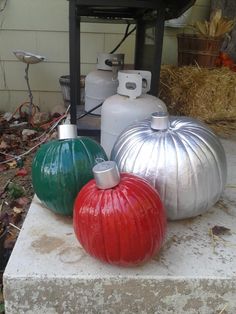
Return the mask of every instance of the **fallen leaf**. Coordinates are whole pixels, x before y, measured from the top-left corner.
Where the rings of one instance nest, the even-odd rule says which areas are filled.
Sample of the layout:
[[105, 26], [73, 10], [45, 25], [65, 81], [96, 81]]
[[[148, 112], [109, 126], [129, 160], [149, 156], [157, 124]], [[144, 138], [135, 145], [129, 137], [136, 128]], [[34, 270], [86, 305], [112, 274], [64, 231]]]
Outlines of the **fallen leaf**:
[[19, 169], [16, 173], [16, 176], [26, 176], [28, 173], [26, 169], [24, 168]]
[[0, 144], [0, 149], [5, 149], [9, 146], [7, 144], [3, 139]]
[[3, 117], [6, 121], [10, 121], [11, 120], [13, 116], [11, 112], [8, 112], [4, 113]]
[[230, 233], [230, 229], [223, 226], [220, 226], [216, 225], [210, 230], [212, 230], [212, 234], [215, 235], [223, 235], [227, 233]]
[[9, 167], [5, 164], [0, 164], [0, 172], [6, 171], [8, 168]]
[[2, 236], [3, 232], [4, 234], [5, 229], [4, 225], [3, 227], [2, 224], [0, 224], [0, 236]]
[[17, 229], [16, 231], [14, 228], [9, 229], [11, 230], [8, 229], [8, 234], [5, 240], [4, 244], [4, 248], [7, 249], [11, 249], [13, 248], [18, 235]]
[[17, 226], [21, 221], [22, 219], [22, 215], [24, 214], [20, 213], [13, 213], [12, 217], [11, 215], [11, 221], [9, 222]]
[[11, 181], [11, 179], [9, 179], [5, 184], [3, 187], [3, 188], [0, 189], [0, 197], [2, 198], [7, 189], [7, 188]]
[[7, 164], [11, 170], [12, 169], [13, 169], [17, 167], [17, 163], [14, 159], [13, 161], [7, 163]]
[[18, 207], [23, 207], [29, 204], [30, 203], [30, 199], [26, 197], [21, 197], [19, 198], [18, 198], [15, 200], [14, 201], [15, 206], [17, 207], [20, 206]]
[[19, 185], [12, 182], [10, 182], [7, 188], [8, 190], [9, 195], [13, 198], [16, 199], [24, 195], [25, 192], [23, 188]]
[[4, 303], [1, 303], [0, 306], [0, 313], [4, 313], [5, 310]]
[[9, 222], [9, 214], [6, 212], [2, 211], [0, 214], [0, 227], [1, 225], [4, 226], [8, 226]]
[[13, 210], [14, 213], [19, 214], [23, 212], [23, 208], [14, 207]]
[[22, 137], [23, 141], [27, 141], [34, 137], [35, 137], [35, 136], [37, 133], [37, 131], [29, 129], [24, 129], [22, 132]]

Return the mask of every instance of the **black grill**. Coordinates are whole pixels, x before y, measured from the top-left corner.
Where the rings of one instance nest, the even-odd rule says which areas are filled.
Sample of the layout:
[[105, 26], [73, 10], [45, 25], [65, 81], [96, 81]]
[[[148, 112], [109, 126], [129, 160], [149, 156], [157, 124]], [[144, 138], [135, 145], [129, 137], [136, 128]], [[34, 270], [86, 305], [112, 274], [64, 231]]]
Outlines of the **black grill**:
[[[98, 22], [98, 21], [118, 23], [127, 23], [127, 20], [137, 25], [136, 33], [135, 60], [135, 69], [144, 70], [148, 70], [152, 72], [151, 94], [158, 95], [158, 89], [160, 73], [164, 25], [165, 20], [178, 17], [196, 2], [193, 0], [114, 0], [69, 0], [70, 54], [70, 72], [71, 102], [71, 123], [76, 124], [76, 107], [80, 102], [80, 89], [78, 88], [80, 79], [80, 22], [83, 21]], [[155, 34], [152, 40], [153, 44], [146, 44], [147, 29], [153, 28], [152, 34]], [[87, 132], [84, 129], [82, 133]], [[80, 124], [77, 125], [80, 129]]]

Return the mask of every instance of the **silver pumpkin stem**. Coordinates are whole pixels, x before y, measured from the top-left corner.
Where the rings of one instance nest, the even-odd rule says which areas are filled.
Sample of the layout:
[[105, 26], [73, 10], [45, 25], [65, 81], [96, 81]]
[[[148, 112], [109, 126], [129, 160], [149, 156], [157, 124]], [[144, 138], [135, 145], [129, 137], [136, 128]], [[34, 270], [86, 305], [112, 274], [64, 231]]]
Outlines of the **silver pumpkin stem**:
[[159, 130], [159, 131], [168, 129], [170, 125], [169, 117], [168, 113], [164, 112], [155, 112], [157, 113], [153, 113], [151, 119], [151, 128], [154, 130]]
[[120, 175], [116, 162], [112, 161], [107, 161], [99, 163], [93, 167], [93, 171], [94, 177], [96, 184], [99, 189], [109, 189], [114, 187], [118, 185], [120, 181]]
[[58, 126], [58, 139], [61, 140], [72, 139], [76, 139], [77, 137], [77, 126], [72, 124], [63, 124]]

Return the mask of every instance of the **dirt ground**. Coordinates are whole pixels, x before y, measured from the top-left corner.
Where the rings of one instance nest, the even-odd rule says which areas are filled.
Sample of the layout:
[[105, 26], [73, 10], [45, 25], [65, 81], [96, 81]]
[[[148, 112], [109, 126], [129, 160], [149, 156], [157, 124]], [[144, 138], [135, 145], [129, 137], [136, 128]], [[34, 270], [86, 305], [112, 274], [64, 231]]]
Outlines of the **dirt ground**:
[[40, 128], [34, 127], [23, 119], [18, 120], [12, 119], [8, 121], [4, 118], [4, 114], [0, 114], [0, 313], [4, 313], [4, 305], [2, 291], [2, 275], [16, 241], [19, 233], [32, 200], [34, 194], [31, 177], [31, 167], [33, 158], [38, 148], [43, 141], [47, 141], [53, 139], [53, 132], [49, 134]]
[[21, 228], [31, 202], [33, 195], [33, 188], [31, 182], [31, 168], [32, 155], [25, 157], [25, 163], [24, 167], [27, 171], [27, 175], [23, 176], [16, 176], [18, 169], [10, 169], [0, 172], [0, 190], [2, 191], [5, 186], [10, 182], [14, 183], [16, 187], [17, 185], [23, 188], [23, 196], [20, 198], [14, 199], [10, 194], [8, 189], [1, 195], [0, 200], [0, 204], [1, 210], [0, 215], [1, 219], [0, 226], [4, 220], [7, 225], [7, 231], [5, 239], [3, 245], [3, 250], [0, 254], [1, 261], [0, 278], [0, 286], [1, 290], [0, 295], [0, 313], [4, 313], [3, 299], [2, 292], [2, 275], [6, 264], [9, 258], [18, 236], [19, 232], [17, 228]]

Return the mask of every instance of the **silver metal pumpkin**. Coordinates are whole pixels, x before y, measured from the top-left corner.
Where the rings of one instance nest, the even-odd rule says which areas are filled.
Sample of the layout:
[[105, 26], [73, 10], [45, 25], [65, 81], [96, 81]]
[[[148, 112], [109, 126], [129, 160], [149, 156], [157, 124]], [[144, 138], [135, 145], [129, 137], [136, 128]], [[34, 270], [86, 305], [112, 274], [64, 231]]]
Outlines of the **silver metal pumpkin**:
[[161, 114], [154, 113], [150, 119], [133, 124], [121, 133], [114, 146], [111, 155], [111, 159], [117, 162], [120, 171], [133, 173], [147, 179], [158, 191], [165, 205], [167, 211], [167, 215], [170, 220], [174, 220], [194, 217], [205, 212], [218, 201], [224, 189], [227, 174], [226, 157], [223, 147], [216, 135], [203, 124], [197, 120], [187, 117], [170, 117], [165, 113]]

